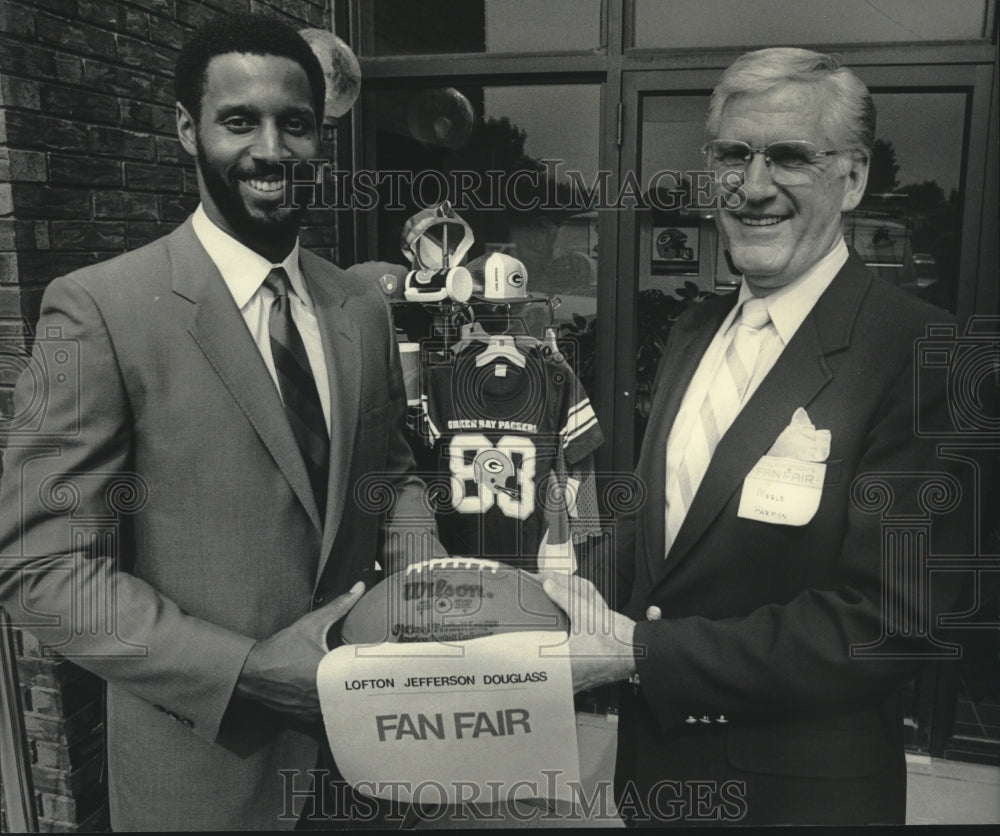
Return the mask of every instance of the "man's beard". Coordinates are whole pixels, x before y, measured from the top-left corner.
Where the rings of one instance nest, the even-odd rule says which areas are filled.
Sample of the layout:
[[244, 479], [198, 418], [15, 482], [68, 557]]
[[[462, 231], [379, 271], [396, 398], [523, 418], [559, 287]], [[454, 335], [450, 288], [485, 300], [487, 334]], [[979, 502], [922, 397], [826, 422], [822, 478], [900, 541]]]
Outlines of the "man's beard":
[[[250, 214], [239, 194], [237, 184], [216, 171], [209, 163], [199, 137], [196, 141], [197, 160], [205, 187], [223, 218], [237, 238], [248, 243], [274, 244], [285, 242], [296, 235], [307, 205], [293, 203], [293, 207], [271, 217], [255, 217]], [[254, 174], [264, 175], [270, 172], [258, 171]]]

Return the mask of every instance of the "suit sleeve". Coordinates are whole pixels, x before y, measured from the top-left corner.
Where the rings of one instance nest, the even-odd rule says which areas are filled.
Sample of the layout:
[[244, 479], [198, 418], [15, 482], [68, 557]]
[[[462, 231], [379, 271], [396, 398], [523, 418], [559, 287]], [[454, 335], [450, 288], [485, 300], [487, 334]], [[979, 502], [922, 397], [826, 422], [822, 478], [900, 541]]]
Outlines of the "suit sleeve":
[[[97, 305], [85, 289], [71, 278], [56, 279], [46, 291], [31, 359], [15, 390], [15, 416], [33, 417], [18, 432], [9, 434], [0, 494], [0, 602], [11, 612], [14, 622], [36, 634], [48, 652], [55, 651], [176, 717], [204, 739], [214, 740], [253, 639], [183, 613], [176, 604], [147, 583], [124, 571], [134, 558], [128, 550], [135, 548], [126, 534], [130, 502], [142, 505], [142, 478], [133, 469], [133, 421], [114, 346]], [[79, 381], [57, 372], [66, 355], [68, 351], [73, 367], [78, 359]], [[91, 533], [96, 525], [104, 533], [98, 538]]]
[[[803, 710], [885, 694], [914, 675], [920, 663], [917, 630], [907, 619], [918, 613], [933, 625], [936, 612], [947, 611], [957, 596], [960, 572], [933, 572], [930, 600], [921, 598], [921, 585], [896, 568], [883, 568], [883, 522], [879, 514], [864, 511], [856, 500], [847, 502], [845, 530], [834, 577], [821, 587], [804, 588], [788, 602], [766, 605], [740, 617], [720, 618], [690, 617], [638, 622], [635, 634], [637, 668], [645, 701], [663, 728], [671, 727], [689, 713], [717, 712], [732, 716]], [[920, 474], [961, 472], [954, 463], [938, 457], [933, 442], [917, 438], [913, 432], [915, 393], [913, 360], [901, 367], [871, 417], [856, 472], [843, 475], [849, 486], [854, 477], [867, 474], [899, 474], [893, 506], [895, 513], [914, 513], [919, 509], [921, 480], [903, 478]], [[963, 555], [971, 530], [969, 485], [952, 478], [959, 488], [960, 509], [934, 521], [934, 554]], [[941, 422], [946, 405], [944, 386], [920, 392], [919, 409], [933, 422]], [[879, 654], [863, 658], [851, 650], [877, 640], [886, 634]], [[793, 557], [808, 561], [806, 553]]]

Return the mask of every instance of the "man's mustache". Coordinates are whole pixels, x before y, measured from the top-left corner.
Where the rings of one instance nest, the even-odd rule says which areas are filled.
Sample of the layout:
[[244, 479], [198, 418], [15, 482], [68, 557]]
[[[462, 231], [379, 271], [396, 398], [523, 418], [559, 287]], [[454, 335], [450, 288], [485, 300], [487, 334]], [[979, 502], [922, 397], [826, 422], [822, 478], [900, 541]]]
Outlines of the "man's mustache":
[[263, 165], [253, 167], [248, 169], [238, 168], [233, 172], [233, 176], [237, 179], [285, 179], [285, 169], [281, 166], [270, 166]]

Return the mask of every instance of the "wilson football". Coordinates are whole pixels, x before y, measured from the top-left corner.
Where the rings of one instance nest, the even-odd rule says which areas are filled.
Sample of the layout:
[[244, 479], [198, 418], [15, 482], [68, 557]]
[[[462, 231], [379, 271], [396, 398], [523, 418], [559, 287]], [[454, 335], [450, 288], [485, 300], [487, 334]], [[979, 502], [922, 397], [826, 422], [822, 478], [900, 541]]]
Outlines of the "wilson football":
[[343, 643], [349, 644], [432, 641], [448, 642], [519, 631], [568, 631], [568, 618], [546, 594], [539, 576], [500, 563], [475, 559], [453, 558], [426, 561], [389, 576], [366, 592], [345, 618], [341, 631]]

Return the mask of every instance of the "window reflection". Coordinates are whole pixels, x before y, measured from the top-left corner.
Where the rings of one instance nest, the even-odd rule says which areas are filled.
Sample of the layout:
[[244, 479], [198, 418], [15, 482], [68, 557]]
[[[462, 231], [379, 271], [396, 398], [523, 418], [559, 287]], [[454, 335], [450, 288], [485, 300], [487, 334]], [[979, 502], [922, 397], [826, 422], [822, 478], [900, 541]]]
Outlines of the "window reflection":
[[636, 0], [634, 45], [639, 48], [748, 47], [781, 44], [884, 43], [983, 39], [986, 24], [987, 0], [838, 0], [750, 0]]
[[[954, 311], [958, 284], [961, 213], [961, 176], [965, 137], [966, 92], [873, 93], [878, 115], [876, 140], [865, 200], [848, 218], [844, 235], [873, 271], [885, 279], [938, 306]], [[934, 142], [927, 142], [927, 131], [933, 131]]]
[[[690, 281], [705, 290], [715, 290], [716, 279], [715, 225], [707, 213], [682, 210], [670, 212], [652, 208], [640, 216], [639, 292], [656, 291], [675, 297]], [[704, 119], [710, 97], [700, 94], [654, 95], [644, 97], [641, 133], [640, 183], [654, 182], [658, 171], [675, 171], [684, 174], [682, 185], [690, 196], [690, 173], [705, 168], [699, 149], [704, 145]], [[671, 205], [665, 195], [653, 205]], [[667, 187], [674, 187], [673, 181], [663, 180]], [[654, 292], [645, 298], [658, 298]]]
[[[597, 212], [588, 208], [571, 187], [571, 175], [591, 184], [597, 174], [599, 146], [599, 88], [596, 84], [497, 87], [468, 86], [386, 90], [368, 94], [368, 110], [376, 122], [374, 168], [380, 174], [375, 259], [404, 264], [399, 244], [404, 222], [419, 209], [447, 199], [472, 229], [476, 240], [467, 257], [470, 261], [490, 252], [506, 252], [525, 264], [529, 292], [557, 298], [559, 307], [531, 304], [519, 312], [530, 319], [530, 330], [544, 332], [538, 320], [567, 321], [575, 314], [592, 318], [596, 312], [598, 233]], [[387, 176], [390, 169], [400, 172], [398, 177]]]
[[504, 0], [426, 0], [416, 3], [411, 0], [375, 0], [361, 4], [364, 53], [379, 56], [459, 53], [526, 53], [598, 49], [601, 45], [601, 0]]

